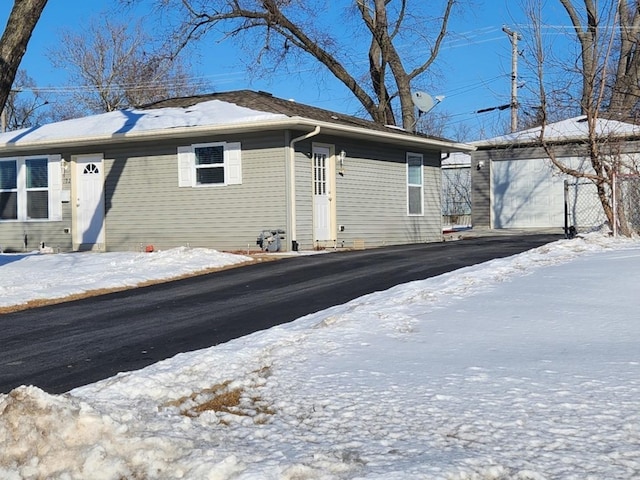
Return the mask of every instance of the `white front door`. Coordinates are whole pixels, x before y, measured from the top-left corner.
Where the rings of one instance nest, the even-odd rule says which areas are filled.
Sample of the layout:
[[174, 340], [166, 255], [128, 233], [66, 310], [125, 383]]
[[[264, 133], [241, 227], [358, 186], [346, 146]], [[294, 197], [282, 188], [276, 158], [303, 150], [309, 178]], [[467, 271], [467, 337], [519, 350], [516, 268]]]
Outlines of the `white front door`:
[[104, 249], [104, 184], [103, 161], [101, 156], [84, 156], [76, 158], [76, 189], [74, 241], [78, 249], [86, 250], [99, 249]]
[[332, 194], [331, 190], [332, 186], [331, 175], [332, 170], [330, 163], [330, 149], [327, 147], [314, 146], [313, 151], [313, 221], [314, 241], [318, 241], [322, 242], [332, 240], [331, 230]]

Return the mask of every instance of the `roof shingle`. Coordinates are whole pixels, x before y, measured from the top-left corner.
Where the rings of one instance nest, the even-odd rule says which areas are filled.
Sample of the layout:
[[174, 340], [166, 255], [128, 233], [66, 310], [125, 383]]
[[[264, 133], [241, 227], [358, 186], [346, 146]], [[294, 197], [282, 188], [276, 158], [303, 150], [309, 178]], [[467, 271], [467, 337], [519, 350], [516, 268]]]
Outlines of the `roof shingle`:
[[400, 128], [382, 125], [372, 121], [319, 108], [289, 100], [276, 97], [269, 93], [261, 91], [243, 90], [223, 92], [168, 99], [141, 106], [140, 109], [155, 109], [169, 107], [186, 108], [205, 101], [217, 100], [231, 103], [254, 110], [285, 115], [291, 117], [300, 117], [320, 121], [393, 133], [445, 141], [450, 140], [427, 135], [412, 133]]

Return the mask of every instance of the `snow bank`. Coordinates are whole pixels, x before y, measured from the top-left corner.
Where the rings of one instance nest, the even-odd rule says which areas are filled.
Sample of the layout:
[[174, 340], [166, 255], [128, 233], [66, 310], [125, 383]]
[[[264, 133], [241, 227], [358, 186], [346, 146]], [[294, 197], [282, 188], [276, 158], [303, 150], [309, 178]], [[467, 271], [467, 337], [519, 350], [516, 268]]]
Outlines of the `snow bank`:
[[69, 396], [51, 396], [34, 387], [19, 387], [0, 400], [0, 441], [3, 447], [0, 475], [3, 479], [43, 478], [86, 478], [97, 479], [144, 478], [155, 477], [159, 471], [168, 472], [174, 446], [173, 442], [157, 438], [135, 438], [130, 435], [127, 426], [116, 422], [107, 415], [98, 413], [87, 404]]
[[172, 249], [148, 253], [126, 252], [100, 253], [87, 252], [79, 253], [46, 254], [42, 255], [35, 252], [27, 254], [0, 254], [0, 266], [2, 276], [0, 280], [0, 307], [18, 305], [35, 300], [63, 298], [72, 295], [79, 295], [93, 290], [131, 287], [146, 282], [173, 278], [209, 269], [218, 268], [251, 261], [251, 257], [220, 252], [211, 249], [180, 247]]
[[12, 479], [146, 478], [151, 479], [408, 479], [629, 479], [640, 472], [640, 369], [637, 274], [640, 263], [640, 243], [592, 236], [583, 239], [565, 240], [527, 252], [372, 294], [292, 322], [202, 351], [185, 353], [138, 371], [123, 374], [53, 397], [30, 386], [0, 396], [0, 442], [8, 446], [0, 456], [0, 477]]

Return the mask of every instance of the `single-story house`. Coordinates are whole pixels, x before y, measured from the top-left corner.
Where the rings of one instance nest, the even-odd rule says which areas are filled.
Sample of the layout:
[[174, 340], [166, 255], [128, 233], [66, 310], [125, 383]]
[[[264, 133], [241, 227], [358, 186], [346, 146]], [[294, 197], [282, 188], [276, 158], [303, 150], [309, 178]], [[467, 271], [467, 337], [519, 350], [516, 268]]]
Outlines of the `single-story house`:
[[145, 106], [69, 120], [0, 135], [0, 245], [5, 251], [31, 249], [43, 244], [59, 251], [97, 250], [102, 251], [138, 250], [151, 246], [158, 250], [179, 246], [206, 247], [229, 251], [256, 249], [256, 240], [264, 231], [277, 232], [283, 250], [369, 246], [441, 241], [441, 157], [451, 152], [472, 150], [471, 146], [417, 134], [264, 94], [246, 90], [166, 100]]
[[[472, 221], [474, 228], [509, 229], [536, 229], [563, 228], [565, 224], [565, 199], [572, 202], [568, 212], [569, 224], [588, 223], [593, 227], [604, 222], [604, 215], [592, 182], [563, 174], [554, 166], [540, 144], [540, 126], [518, 132], [481, 141], [471, 142], [476, 148], [471, 154], [472, 194]], [[544, 138], [552, 147], [557, 159], [564, 164], [580, 171], [592, 170], [587, 150], [588, 126], [585, 116], [579, 116], [545, 126]], [[619, 156], [626, 163], [638, 163], [640, 148], [640, 126], [600, 117], [595, 125], [598, 137], [603, 139], [602, 150], [611, 156]], [[571, 188], [569, 198], [565, 197], [566, 188]]]

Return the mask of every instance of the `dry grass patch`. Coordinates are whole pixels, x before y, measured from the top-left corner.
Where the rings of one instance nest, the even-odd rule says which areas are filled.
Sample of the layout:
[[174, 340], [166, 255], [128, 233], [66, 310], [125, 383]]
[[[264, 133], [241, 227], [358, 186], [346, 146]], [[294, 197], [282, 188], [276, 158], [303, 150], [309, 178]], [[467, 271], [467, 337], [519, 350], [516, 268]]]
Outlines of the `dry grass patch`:
[[[252, 390], [259, 388], [260, 384], [251, 385], [251, 392], [244, 386], [237, 386], [236, 382], [226, 381], [165, 404], [165, 408], [171, 407], [179, 409], [180, 414], [194, 419], [206, 412], [213, 412], [219, 414], [220, 424], [229, 425], [229, 421], [224, 419], [226, 415], [233, 415], [239, 417], [251, 417], [256, 424], [262, 424], [267, 423], [269, 417], [276, 413], [272, 407]], [[270, 373], [269, 366], [253, 372], [251, 376], [264, 380]], [[254, 384], [255, 382], [250, 379], [250, 384]]]

